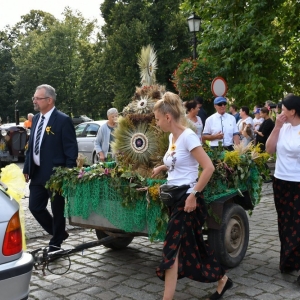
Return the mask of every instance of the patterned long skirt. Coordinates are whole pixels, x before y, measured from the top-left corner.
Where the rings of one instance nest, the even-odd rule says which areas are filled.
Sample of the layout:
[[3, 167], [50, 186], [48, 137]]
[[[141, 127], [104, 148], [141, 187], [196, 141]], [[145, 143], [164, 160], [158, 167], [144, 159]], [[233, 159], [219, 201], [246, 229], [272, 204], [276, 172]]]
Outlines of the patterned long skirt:
[[280, 265], [279, 267], [282, 273], [287, 269], [292, 270], [300, 270], [300, 182], [293, 182], [281, 180], [274, 177], [273, 182], [274, 200], [278, 218], [278, 229], [281, 246], [280, 255]]
[[202, 197], [197, 198], [197, 209], [190, 213], [184, 212], [185, 198], [171, 209], [163, 250], [163, 259], [156, 271], [157, 275], [161, 280], [165, 280], [165, 270], [172, 268], [179, 249], [178, 260], [179, 258], [178, 271], [178, 279], [185, 277], [201, 282], [214, 282], [219, 280], [224, 276], [225, 271], [218, 262], [215, 257], [213, 251], [204, 240], [202, 232], [202, 227], [206, 219], [207, 213], [204, 201]]

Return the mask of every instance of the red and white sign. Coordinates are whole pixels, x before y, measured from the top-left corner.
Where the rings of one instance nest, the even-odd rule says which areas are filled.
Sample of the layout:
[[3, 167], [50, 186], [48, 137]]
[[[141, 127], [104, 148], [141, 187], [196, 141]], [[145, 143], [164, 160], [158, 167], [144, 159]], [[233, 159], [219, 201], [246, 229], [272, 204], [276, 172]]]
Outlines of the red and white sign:
[[211, 86], [211, 90], [213, 94], [215, 97], [222, 96], [224, 97], [226, 95], [227, 91], [227, 84], [224, 78], [220, 77], [217, 77], [213, 79]]

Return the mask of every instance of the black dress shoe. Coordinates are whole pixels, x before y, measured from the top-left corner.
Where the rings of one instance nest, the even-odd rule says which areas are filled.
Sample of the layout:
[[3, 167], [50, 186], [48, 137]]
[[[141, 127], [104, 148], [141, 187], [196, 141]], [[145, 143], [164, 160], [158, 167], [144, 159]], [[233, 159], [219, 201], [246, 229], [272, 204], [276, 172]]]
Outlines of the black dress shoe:
[[48, 253], [49, 253], [57, 251], [61, 249], [60, 246], [50, 245], [49, 244]]
[[221, 298], [228, 289], [232, 288], [233, 284], [232, 280], [228, 277], [227, 281], [226, 282], [225, 286], [224, 286], [222, 291], [220, 295], [217, 291], [215, 293], [211, 295], [209, 299], [212, 300], [216, 300]]

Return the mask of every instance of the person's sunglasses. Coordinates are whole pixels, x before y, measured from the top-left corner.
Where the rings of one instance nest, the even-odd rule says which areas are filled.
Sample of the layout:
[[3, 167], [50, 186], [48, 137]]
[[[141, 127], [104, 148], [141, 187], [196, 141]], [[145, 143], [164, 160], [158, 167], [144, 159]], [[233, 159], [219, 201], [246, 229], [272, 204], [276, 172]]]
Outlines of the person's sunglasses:
[[227, 103], [226, 102], [222, 102], [217, 104], [219, 106], [226, 106]]

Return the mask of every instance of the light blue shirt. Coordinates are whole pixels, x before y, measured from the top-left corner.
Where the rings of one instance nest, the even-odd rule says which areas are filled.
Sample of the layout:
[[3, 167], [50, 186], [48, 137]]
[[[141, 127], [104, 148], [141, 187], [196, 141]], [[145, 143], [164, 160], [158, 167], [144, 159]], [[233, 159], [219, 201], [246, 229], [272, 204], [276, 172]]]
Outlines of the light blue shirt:
[[97, 134], [94, 144], [96, 152], [96, 153], [103, 152], [106, 159], [108, 151], [109, 150], [110, 138], [111, 131], [106, 122], [105, 124], [101, 126]]

